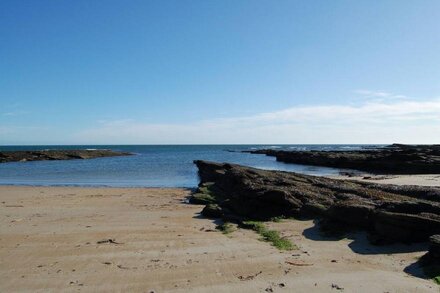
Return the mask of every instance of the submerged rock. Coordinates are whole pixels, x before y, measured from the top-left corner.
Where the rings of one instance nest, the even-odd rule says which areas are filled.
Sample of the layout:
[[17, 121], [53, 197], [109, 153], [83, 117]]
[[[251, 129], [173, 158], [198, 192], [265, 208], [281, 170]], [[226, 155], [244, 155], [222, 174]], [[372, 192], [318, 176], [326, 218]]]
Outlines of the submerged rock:
[[268, 149], [249, 151], [244, 151], [255, 154], [263, 154], [276, 157], [277, 160], [282, 162], [300, 164], [322, 166], [348, 169], [352, 169], [381, 174], [435, 174], [440, 173], [440, 145], [410, 145], [394, 144], [387, 147], [375, 149], [351, 151], [289, 151]]
[[210, 204], [205, 207], [203, 214], [207, 216], [237, 218], [265, 220], [280, 216], [317, 217], [331, 220], [343, 226], [349, 226], [366, 229], [379, 237], [388, 241], [421, 241], [428, 240], [429, 236], [440, 233], [440, 188], [428, 187], [384, 185], [346, 180], [339, 180], [279, 171], [268, 171], [231, 164], [225, 164], [203, 161], [196, 161], [202, 186], [209, 184], [211, 193], [215, 194], [217, 205]]

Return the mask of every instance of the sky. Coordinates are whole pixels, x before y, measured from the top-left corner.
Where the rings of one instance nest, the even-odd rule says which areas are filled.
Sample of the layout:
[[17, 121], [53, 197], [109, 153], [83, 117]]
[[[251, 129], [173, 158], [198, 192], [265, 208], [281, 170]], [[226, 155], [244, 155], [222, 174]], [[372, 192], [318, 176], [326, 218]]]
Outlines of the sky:
[[287, 1], [194, 0], [128, 1], [2, 0], [0, 4], [0, 145], [43, 144], [247, 144], [380, 143], [440, 143], [440, 0], [320, 1], [297, 0]]

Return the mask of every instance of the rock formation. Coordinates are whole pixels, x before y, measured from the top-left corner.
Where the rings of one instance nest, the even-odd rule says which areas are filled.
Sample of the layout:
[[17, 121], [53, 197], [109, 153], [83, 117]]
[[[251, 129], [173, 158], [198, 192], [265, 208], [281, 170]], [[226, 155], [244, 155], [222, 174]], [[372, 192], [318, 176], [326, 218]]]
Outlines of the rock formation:
[[200, 181], [199, 193], [195, 194], [193, 201], [203, 202], [201, 198], [205, 199], [206, 206], [203, 212], [206, 216], [221, 217], [228, 220], [239, 221], [247, 219], [267, 220], [276, 217], [285, 216], [321, 218], [326, 219], [344, 226], [349, 226], [368, 230], [379, 239], [385, 241], [402, 241], [407, 242], [428, 240], [431, 235], [440, 234], [440, 188], [412, 186], [400, 186], [358, 182], [347, 180], [339, 180], [279, 171], [268, 171], [231, 164], [226, 164], [203, 161], [195, 161], [199, 171]]
[[131, 153], [122, 152], [118, 152], [110, 150], [100, 149], [94, 150], [56, 150], [22, 151], [4, 151], [0, 152], [0, 163], [10, 162], [25, 161], [55, 160], [87, 159], [103, 157], [107, 157], [122, 156], [131, 155]]
[[432, 235], [429, 240], [430, 240], [429, 256], [433, 259], [440, 263], [440, 235], [438, 234], [436, 235]]
[[245, 151], [254, 154], [265, 154], [269, 156], [274, 156], [277, 160], [282, 162], [300, 164], [352, 169], [381, 174], [435, 174], [440, 173], [440, 145], [408, 145], [394, 144], [387, 147], [375, 149], [354, 151], [290, 151], [266, 149], [261, 150]]

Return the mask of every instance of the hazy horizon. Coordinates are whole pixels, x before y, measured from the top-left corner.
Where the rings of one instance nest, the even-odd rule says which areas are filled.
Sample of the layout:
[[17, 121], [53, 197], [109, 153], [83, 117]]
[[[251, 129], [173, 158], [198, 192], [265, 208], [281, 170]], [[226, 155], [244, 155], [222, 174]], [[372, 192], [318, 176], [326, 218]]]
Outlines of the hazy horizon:
[[[348, 145], [358, 146], [369, 145], [373, 146], [380, 145], [388, 145], [386, 144], [242, 144], [236, 143], [238, 144], [30, 144], [12, 145], [8, 144], [4, 145], [0, 145], [0, 147], [31, 146], [267, 146], [271, 147], [284, 146], [299, 146], [328, 145], [332, 145], [337, 146], [339, 145], [344, 146]], [[431, 145], [430, 143], [425, 145]]]
[[389, 144], [394, 143], [425, 144], [440, 143], [440, 1], [433, 1], [275, 1], [48, 1], [0, 1], [0, 145], [29, 145], [208, 144]]

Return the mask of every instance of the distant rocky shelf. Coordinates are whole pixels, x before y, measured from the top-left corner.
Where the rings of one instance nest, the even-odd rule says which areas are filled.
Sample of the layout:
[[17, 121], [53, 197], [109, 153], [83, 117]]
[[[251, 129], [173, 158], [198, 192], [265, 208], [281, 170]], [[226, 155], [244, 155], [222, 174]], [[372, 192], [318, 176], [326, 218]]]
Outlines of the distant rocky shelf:
[[102, 149], [97, 149], [93, 150], [49, 150], [27, 151], [0, 151], [0, 163], [13, 162], [39, 161], [52, 160], [61, 160], [84, 159], [91, 159], [95, 158], [108, 157], [123, 156], [132, 155], [131, 153], [123, 152], [119, 152], [110, 150]]
[[347, 151], [293, 151], [266, 149], [246, 151], [253, 154], [263, 154], [276, 157], [277, 161], [288, 163], [300, 164], [331, 167], [345, 169], [351, 169], [380, 174], [436, 174], [440, 173], [440, 145], [412, 145], [395, 144], [381, 148], [365, 150]]

